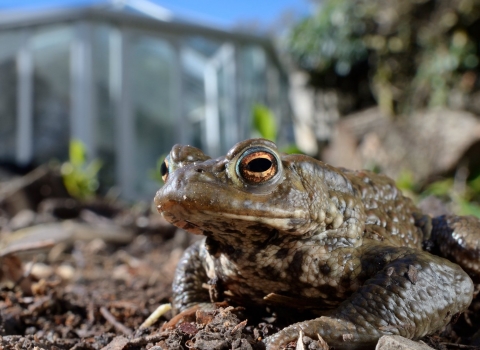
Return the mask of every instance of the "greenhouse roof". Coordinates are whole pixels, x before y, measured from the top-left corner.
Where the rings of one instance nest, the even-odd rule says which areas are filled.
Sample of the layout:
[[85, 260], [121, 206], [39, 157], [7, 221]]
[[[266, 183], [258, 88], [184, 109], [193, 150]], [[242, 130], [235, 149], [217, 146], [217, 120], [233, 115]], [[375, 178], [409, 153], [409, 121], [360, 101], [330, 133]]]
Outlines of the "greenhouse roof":
[[130, 26], [140, 29], [163, 30], [180, 34], [184, 33], [206, 35], [213, 37], [238, 41], [253, 42], [267, 46], [271, 45], [270, 38], [236, 31], [232, 31], [209, 24], [204, 24], [177, 16], [165, 8], [146, 0], [116, 0], [88, 6], [44, 9], [40, 10], [12, 10], [0, 12], [0, 30], [11, 29], [18, 29], [28, 27], [61, 22], [81, 20], [92, 21], [107, 21], [119, 25]]

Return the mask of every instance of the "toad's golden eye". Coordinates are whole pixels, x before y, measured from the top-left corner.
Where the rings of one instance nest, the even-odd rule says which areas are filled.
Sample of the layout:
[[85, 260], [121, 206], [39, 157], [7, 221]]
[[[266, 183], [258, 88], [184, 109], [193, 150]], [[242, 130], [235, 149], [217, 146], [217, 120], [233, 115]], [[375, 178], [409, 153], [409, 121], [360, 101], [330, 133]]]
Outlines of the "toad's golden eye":
[[253, 184], [259, 184], [268, 181], [276, 175], [278, 171], [278, 165], [276, 157], [270, 152], [261, 150], [263, 151], [256, 151], [247, 153], [241, 157], [238, 166], [238, 174], [246, 181]]
[[166, 159], [162, 162], [160, 169], [160, 171], [162, 178], [162, 179], [165, 183], [167, 181], [169, 172], [168, 167], [168, 158], [164, 158]]

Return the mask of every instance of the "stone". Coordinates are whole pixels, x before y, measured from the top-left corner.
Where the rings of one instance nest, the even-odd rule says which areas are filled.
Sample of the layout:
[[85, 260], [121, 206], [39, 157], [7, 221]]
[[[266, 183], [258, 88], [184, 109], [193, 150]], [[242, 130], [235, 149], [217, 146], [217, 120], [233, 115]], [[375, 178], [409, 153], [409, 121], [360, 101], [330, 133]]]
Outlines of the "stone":
[[411, 174], [413, 181], [417, 183], [439, 175], [443, 175], [462, 169], [463, 173], [459, 175], [474, 173], [480, 168], [480, 159], [477, 155], [480, 151], [480, 120], [474, 115], [468, 112], [443, 109], [437, 109], [417, 112], [411, 115], [399, 116], [393, 119], [383, 114], [378, 107], [369, 109], [344, 117], [337, 125], [329, 146], [322, 155], [322, 160], [336, 167], [346, 167], [350, 169], [376, 169], [396, 180], [406, 172]]
[[408, 339], [398, 335], [385, 335], [380, 338], [375, 349], [378, 350], [435, 350], [424, 343], [422, 343]]

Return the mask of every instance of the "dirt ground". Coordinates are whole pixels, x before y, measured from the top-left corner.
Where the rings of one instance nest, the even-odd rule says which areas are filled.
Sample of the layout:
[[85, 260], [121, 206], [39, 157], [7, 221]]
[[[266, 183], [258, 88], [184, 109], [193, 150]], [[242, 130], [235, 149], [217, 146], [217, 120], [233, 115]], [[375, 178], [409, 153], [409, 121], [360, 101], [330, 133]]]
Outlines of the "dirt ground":
[[[0, 207], [0, 257], [1, 261], [0, 306], [0, 349], [83, 349], [87, 350], [176, 349], [264, 349], [262, 339], [292, 322], [291, 313], [280, 310], [247, 310], [238, 305], [223, 307], [211, 312], [194, 310], [169, 323], [170, 328], [163, 326], [173, 317], [169, 311], [148, 327], [141, 326], [157, 307], [170, 301], [172, 280], [176, 265], [185, 248], [198, 238], [169, 225], [149, 206], [124, 206], [117, 204], [86, 205], [70, 200], [43, 200], [36, 211], [26, 209], [18, 211], [14, 216], [9, 214], [7, 205]], [[459, 315], [455, 324], [448, 326], [442, 333], [427, 337], [423, 341], [437, 349], [480, 349], [480, 334], [475, 334], [480, 328], [480, 300], [476, 298], [467, 313]], [[326, 349], [321, 342], [304, 337], [305, 349]], [[289, 349], [295, 349], [296, 344], [290, 344]]]

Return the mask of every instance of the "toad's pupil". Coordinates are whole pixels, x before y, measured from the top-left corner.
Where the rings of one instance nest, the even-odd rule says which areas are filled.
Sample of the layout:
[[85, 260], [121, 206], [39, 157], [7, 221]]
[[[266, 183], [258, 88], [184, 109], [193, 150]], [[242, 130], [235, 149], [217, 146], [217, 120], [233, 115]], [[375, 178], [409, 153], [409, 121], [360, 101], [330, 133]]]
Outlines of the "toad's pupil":
[[168, 170], [168, 168], [165, 161], [163, 162], [162, 163], [160, 169], [161, 175], [164, 176], [167, 174]]
[[267, 170], [272, 166], [272, 162], [268, 159], [264, 158], [257, 158], [255, 159], [254, 159], [248, 163], [246, 169], [253, 172], [263, 172]]

